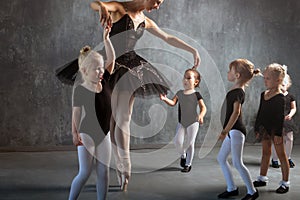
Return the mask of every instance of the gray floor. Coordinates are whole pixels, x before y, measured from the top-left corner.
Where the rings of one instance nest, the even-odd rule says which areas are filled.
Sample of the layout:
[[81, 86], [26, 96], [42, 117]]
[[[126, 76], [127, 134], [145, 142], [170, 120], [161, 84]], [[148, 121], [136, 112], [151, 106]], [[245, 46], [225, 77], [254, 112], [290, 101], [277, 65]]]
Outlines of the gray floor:
[[[169, 199], [176, 200], [191, 200], [198, 199], [209, 200], [217, 199], [217, 194], [224, 191], [225, 187], [225, 182], [220, 168], [216, 160], [216, 156], [220, 148], [216, 147], [204, 158], [200, 160], [198, 156], [199, 149], [196, 149], [193, 167], [190, 173], [182, 174], [177, 160], [163, 168], [151, 167], [152, 163], [155, 165], [154, 160], [148, 160], [150, 168], [140, 163], [133, 164], [133, 171], [138, 173], [133, 174], [128, 187], [128, 192], [121, 192], [118, 187], [115, 172], [112, 168], [110, 175], [111, 179], [109, 188], [108, 199], [121, 200], [121, 199], [142, 200], [165, 200]], [[55, 151], [51, 152], [20, 152], [0, 153], [0, 200], [66, 200], [72, 179], [77, 174], [77, 155], [76, 151]], [[300, 145], [294, 147], [293, 154], [296, 167], [290, 171], [291, 186], [289, 192], [285, 194], [276, 194], [275, 191], [281, 178], [281, 173], [280, 169], [270, 168], [268, 174], [270, 181], [267, 186], [259, 189], [260, 199], [269, 200], [273, 199], [288, 200], [294, 200], [299, 199], [300, 193]], [[259, 170], [261, 151], [260, 145], [246, 145], [244, 152], [244, 162], [249, 169], [253, 179], [259, 174]], [[79, 199], [84, 200], [96, 199], [95, 186], [95, 177], [93, 173], [81, 194]], [[240, 199], [246, 194], [246, 189], [236, 170], [233, 170], [236, 182], [240, 190], [240, 195], [232, 199]], [[132, 152], [147, 156], [146, 152], [154, 151], [155, 150], [136, 150]], [[162, 161], [165, 153], [173, 156], [174, 149], [167, 149], [162, 155]], [[148, 171], [143, 173], [140, 171]]]

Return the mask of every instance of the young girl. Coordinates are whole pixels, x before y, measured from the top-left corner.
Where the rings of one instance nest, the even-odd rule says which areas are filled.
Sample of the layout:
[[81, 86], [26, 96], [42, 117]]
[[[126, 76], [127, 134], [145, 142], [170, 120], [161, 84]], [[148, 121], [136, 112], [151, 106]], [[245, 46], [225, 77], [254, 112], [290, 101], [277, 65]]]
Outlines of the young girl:
[[[176, 148], [181, 155], [181, 160], [180, 164], [183, 168], [180, 172], [189, 172], [191, 169], [192, 162], [194, 154], [194, 145], [195, 141], [198, 131], [199, 123], [203, 125], [203, 119], [206, 113], [206, 107], [200, 93], [194, 89], [199, 86], [201, 79], [200, 75], [198, 71], [194, 69], [187, 69], [184, 75], [183, 82], [184, 90], [178, 91], [172, 100], [167, 98], [166, 95], [160, 95], [161, 100], [162, 100], [171, 106], [175, 106], [179, 100], [178, 116], [179, 120], [177, 127], [176, 135], [174, 140]], [[197, 104], [200, 108], [200, 114], [197, 113]], [[185, 136], [187, 145], [184, 145]]]
[[256, 181], [254, 181], [254, 186], [257, 187], [266, 186], [267, 180], [268, 182], [267, 174], [271, 153], [271, 147], [273, 141], [275, 149], [280, 161], [281, 165], [282, 177], [282, 181], [280, 181], [280, 187], [276, 191], [276, 193], [284, 193], [288, 192], [289, 188], [289, 172], [288, 161], [285, 153], [282, 134], [283, 130], [284, 114], [285, 98], [281, 91], [281, 87], [283, 80], [285, 76], [285, 71], [281, 65], [276, 63], [274, 63], [265, 68], [264, 75], [264, 80], [267, 90], [261, 94], [260, 104], [256, 120], [255, 126], [255, 130], [257, 137], [262, 139], [262, 154], [260, 171], [260, 175]]
[[107, 56], [106, 69], [104, 69], [104, 63], [103, 58], [98, 52], [94, 51], [89, 47], [85, 47], [80, 51], [79, 62], [79, 69], [82, 79], [82, 83], [75, 88], [73, 94], [73, 104], [72, 125], [73, 143], [77, 146], [79, 165], [79, 173], [74, 179], [72, 183], [69, 196], [69, 200], [74, 200], [78, 198], [81, 190], [91, 174], [93, 167], [93, 163], [95, 160], [97, 179], [97, 199], [102, 200], [106, 199], [108, 188], [109, 163], [110, 161], [111, 145], [109, 131], [111, 112], [110, 101], [111, 92], [107, 81], [114, 68], [114, 51], [108, 36], [109, 34], [110, 28], [104, 28], [103, 38]]
[[[282, 84], [281, 89], [281, 90], [285, 97], [285, 109], [284, 113], [285, 119], [284, 117], [283, 132], [283, 137], [285, 148], [286, 153], [289, 163], [290, 168], [293, 168], [295, 165], [291, 158], [291, 154], [293, 145], [293, 133], [295, 129], [295, 125], [293, 119], [291, 118], [295, 115], [296, 111], [296, 104], [295, 97], [291, 94], [288, 91], [292, 83], [290, 77], [287, 73]], [[272, 147], [272, 162], [271, 166], [275, 168], [279, 168], [278, 156], [277, 155], [273, 144]]]
[[254, 75], [259, 74], [259, 70], [257, 69], [254, 70], [254, 66], [249, 60], [243, 59], [237, 59], [230, 63], [228, 72], [227, 77], [228, 81], [232, 82], [233, 84], [226, 96], [226, 100], [223, 108], [222, 109], [226, 108], [225, 120], [223, 125], [223, 129], [221, 133], [220, 138], [223, 142], [217, 158], [218, 161], [221, 166], [226, 182], [227, 186], [227, 190], [217, 196], [220, 198], [227, 198], [238, 195], [239, 193], [238, 189], [234, 182], [230, 166], [227, 159], [230, 153], [232, 154], [232, 162], [233, 164], [240, 174], [247, 188], [247, 195], [242, 199], [245, 200], [254, 199], [258, 198], [258, 191], [254, 188], [249, 171], [244, 164], [242, 159], [244, 143], [245, 141], [246, 129], [243, 123], [242, 118], [242, 104], [244, 103], [245, 95], [244, 89], [248, 82], [252, 79]]

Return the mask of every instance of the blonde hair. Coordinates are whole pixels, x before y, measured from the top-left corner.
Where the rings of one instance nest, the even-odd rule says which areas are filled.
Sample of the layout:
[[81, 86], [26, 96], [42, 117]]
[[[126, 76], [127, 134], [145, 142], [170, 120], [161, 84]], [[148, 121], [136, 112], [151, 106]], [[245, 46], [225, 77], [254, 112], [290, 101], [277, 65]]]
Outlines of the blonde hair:
[[103, 56], [97, 52], [93, 50], [92, 50], [90, 46], [84, 46], [80, 51], [80, 53], [78, 59], [79, 70], [81, 73], [83, 80], [85, 77], [84, 72], [89, 70], [91, 67], [95, 65], [95, 60], [99, 60], [104, 66]]
[[269, 65], [265, 68], [264, 73], [267, 72], [269, 72], [274, 78], [279, 79], [279, 83], [282, 84], [283, 81], [286, 76], [286, 71], [283, 66], [277, 63], [273, 63]]
[[287, 90], [288, 89], [292, 86], [292, 81], [289, 75], [287, 74], [286, 74], [283, 80], [283, 82], [286, 86]]
[[245, 85], [256, 75], [260, 75], [260, 69], [253, 69], [255, 68], [253, 63], [250, 61], [246, 59], [236, 59], [229, 64], [229, 68], [232, 69], [232, 67], [235, 71], [235, 72], [239, 73], [242, 81]]
[[287, 68], [289, 68], [285, 65], [282, 65], [282, 66], [284, 69], [286, 74], [285, 75], [284, 79], [283, 80], [284, 85], [285, 84], [287, 89], [288, 89], [292, 86], [292, 82], [291, 78], [287, 72]]
[[186, 74], [188, 72], [193, 72], [194, 76], [195, 79], [199, 81], [198, 82], [195, 86], [196, 87], [198, 87], [201, 81], [201, 76], [199, 72], [195, 69], [193, 68], [189, 68], [191, 69], [187, 69], [184, 74]]

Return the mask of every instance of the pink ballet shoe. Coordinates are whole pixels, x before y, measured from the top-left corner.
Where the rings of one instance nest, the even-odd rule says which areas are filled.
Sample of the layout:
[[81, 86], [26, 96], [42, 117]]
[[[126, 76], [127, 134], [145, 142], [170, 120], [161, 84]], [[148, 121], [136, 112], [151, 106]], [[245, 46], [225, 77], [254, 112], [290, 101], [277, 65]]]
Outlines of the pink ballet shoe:
[[121, 177], [121, 191], [127, 192], [125, 191], [127, 191], [128, 181], [128, 177], [125, 176], [125, 174], [122, 174]]

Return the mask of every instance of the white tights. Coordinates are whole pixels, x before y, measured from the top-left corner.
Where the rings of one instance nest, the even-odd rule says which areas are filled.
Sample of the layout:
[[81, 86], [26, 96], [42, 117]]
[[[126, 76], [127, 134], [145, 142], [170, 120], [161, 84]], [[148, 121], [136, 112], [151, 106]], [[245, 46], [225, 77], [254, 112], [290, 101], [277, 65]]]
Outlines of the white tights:
[[[174, 142], [177, 149], [180, 154], [183, 155], [186, 153], [186, 165], [190, 166], [191, 164], [192, 166], [192, 162], [194, 154], [194, 145], [196, 137], [198, 132], [199, 124], [200, 123], [196, 122], [194, 123], [186, 128], [185, 128], [179, 123], [178, 123], [176, 131], [176, 135], [174, 139]], [[186, 144], [184, 144], [185, 136], [186, 134]]]
[[228, 157], [231, 152], [232, 155], [232, 161], [233, 165], [238, 171], [243, 180], [246, 185], [248, 194], [249, 194], [253, 195], [256, 191], [252, 183], [251, 177], [249, 172], [245, 165], [244, 164], [242, 159], [244, 143], [245, 141], [245, 137], [243, 133], [238, 130], [232, 130], [229, 132], [230, 138], [227, 135], [223, 142], [217, 158], [218, 161], [221, 166], [226, 181], [227, 187], [227, 191], [230, 192], [237, 189], [237, 186], [235, 185], [229, 163], [228, 162]]
[[108, 189], [109, 181], [109, 167], [111, 150], [110, 135], [108, 134], [102, 142], [95, 148], [92, 144], [91, 138], [85, 134], [81, 134], [84, 146], [77, 146], [78, 153], [79, 167], [79, 171], [77, 175], [72, 182], [69, 196], [69, 200], [76, 200], [89, 177], [92, 171], [93, 167], [93, 162], [95, 162], [95, 165], [97, 177], [97, 182], [96, 186], [97, 190], [97, 200], [102, 200], [106, 199]]
[[[286, 155], [289, 160], [291, 158], [291, 154], [293, 145], [293, 131], [289, 132], [284, 132], [283, 135], [283, 141], [285, 148]], [[272, 145], [272, 158], [274, 161], [278, 161], [278, 157], [275, 150], [274, 145], [273, 143]]]

